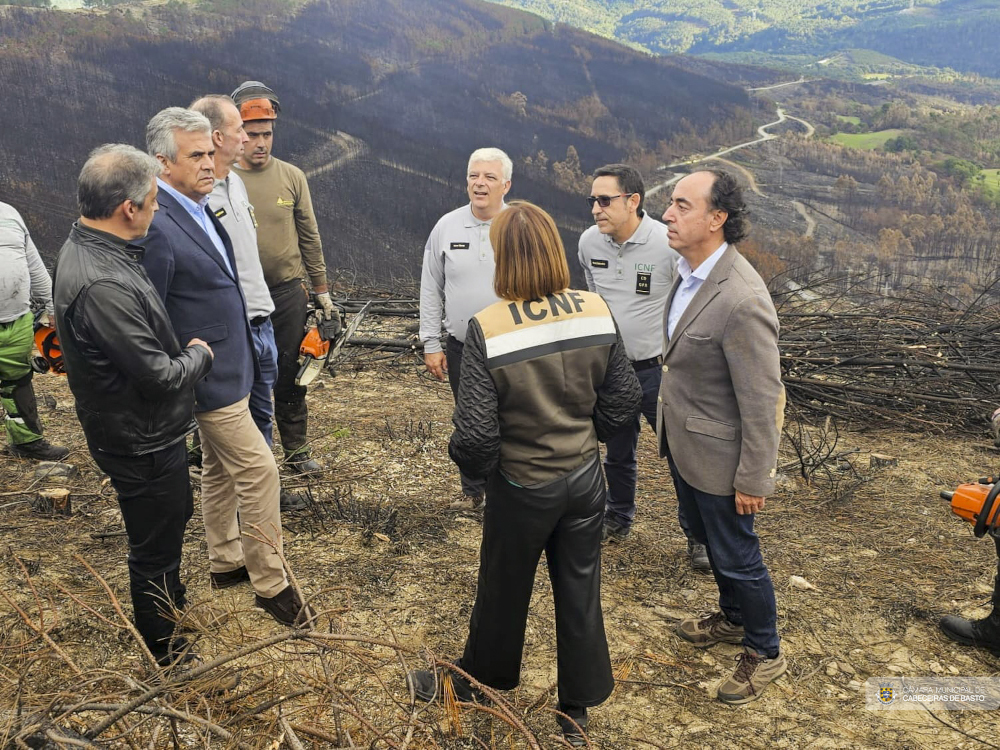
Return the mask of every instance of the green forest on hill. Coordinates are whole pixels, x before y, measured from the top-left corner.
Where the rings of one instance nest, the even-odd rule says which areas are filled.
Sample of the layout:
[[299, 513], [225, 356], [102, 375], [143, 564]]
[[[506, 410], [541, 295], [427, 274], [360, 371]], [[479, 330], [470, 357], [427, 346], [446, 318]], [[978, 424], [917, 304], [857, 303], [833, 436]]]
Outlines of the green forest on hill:
[[1000, 26], [1000, 6], [993, 0], [778, 0], [691, 0], [682, 4], [666, 0], [490, 0], [533, 12], [547, 19], [569, 24], [653, 53], [703, 53], [754, 54], [761, 64], [798, 55], [820, 57], [848, 48], [868, 49], [912, 63], [1000, 77], [1000, 60], [984, 51], [993, 49]]

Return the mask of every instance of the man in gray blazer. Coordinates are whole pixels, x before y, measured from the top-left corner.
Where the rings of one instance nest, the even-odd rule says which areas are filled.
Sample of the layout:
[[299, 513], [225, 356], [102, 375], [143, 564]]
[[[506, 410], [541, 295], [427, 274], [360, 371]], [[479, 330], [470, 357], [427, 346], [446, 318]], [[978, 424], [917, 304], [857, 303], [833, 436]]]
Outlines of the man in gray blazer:
[[747, 236], [746, 207], [736, 179], [725, 171], [712, 169], [693, 173], [678, 182], [664, 216], [670, 244], [680, 255], [676, 279], [665, 306], [662, 380], [658, 398], [657, 427], [660, 454], [668, 459], [679, 501], [696, 542], [705, 544], [719, 591], [719, 610], [707, 616], [682, 619], [676, 633], [701, 649], [722, 642], [744, 645], [734, 673], [719, 686], [718, 698], [725, 703], [738, 704], [755, 700], [767, 685], [786, 671], [786, 660], [779, 648], [774, 590], [754, 529], [754, 516], [774, 489], [777, 453], [784, 408], [784, 389], [780, 377], [777, 315], [764, 281], [732, 245]]

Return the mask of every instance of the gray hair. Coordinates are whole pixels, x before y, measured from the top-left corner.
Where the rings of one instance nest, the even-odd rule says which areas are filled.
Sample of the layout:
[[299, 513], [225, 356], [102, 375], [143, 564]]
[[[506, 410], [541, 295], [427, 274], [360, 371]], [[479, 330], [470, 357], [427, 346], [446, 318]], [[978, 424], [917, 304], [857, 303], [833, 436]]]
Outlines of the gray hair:
[[152, 179], [159, 175], [162, 169], [158, 160], [127, 144], [105, 144], [93, 150], [81, 170], [78, 180], [78, 204], [81, 216], [93, 220], [109, 219], [118, 207], [128, 199], [141, 209], [151, 189]]
[[225, 124], [225, 112], [223, 105], [230, 104], [236, 107], [234, 100], [229, 95], [211, 94], [202, 96], [197, 99], [190, 105], [190, 109], [205, 116], [209, 121], [212, 131], [221, 130]]
[[198, 112], [179, 107], [169, 107], [155, 114], [147, 125], [146, 132], [147, 152], [152, 156], [162, 155], [172, 162], [176, 161], [177, 155], [177, 147], [175, 133], [179, 130], [187, 132], [201, 132], [211, 136], [212, 127], [207, 117]]
[[507, 181], [511, 180], [513, 167], [510, 157], [503, 151], [497, 148], [490, 147], [477, 149], [470, 156], [467, 169], [467, 174], [470, 172], [473, 164], [479, 162], [488, 162], [497, 161], [501, 162], [503, 174], [503, 179]]

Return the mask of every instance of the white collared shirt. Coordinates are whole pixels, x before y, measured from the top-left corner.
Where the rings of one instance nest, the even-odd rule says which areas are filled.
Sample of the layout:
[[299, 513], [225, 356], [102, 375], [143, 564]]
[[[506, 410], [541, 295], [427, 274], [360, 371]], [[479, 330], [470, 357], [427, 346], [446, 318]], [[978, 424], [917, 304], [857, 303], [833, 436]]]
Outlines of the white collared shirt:
[[668, 326], [667, 331], [668, 339], [672, 338], [677, 324], [690, 303], [728, 246], [725, 242], [693, 271], [686, 258], [682, 256], [677, 264], [677, 272], [682, 280], [672, 300], [668, 317]]
[[226, 268], [231, 276], [235, 276], [222, 239], [208, 215], [209, 196], [205, 195], [197, 203], [184, 195], [161, 179], [157, 178], [159, 187], [175, 198], [192, 218], [204, 231], [220, 255]]

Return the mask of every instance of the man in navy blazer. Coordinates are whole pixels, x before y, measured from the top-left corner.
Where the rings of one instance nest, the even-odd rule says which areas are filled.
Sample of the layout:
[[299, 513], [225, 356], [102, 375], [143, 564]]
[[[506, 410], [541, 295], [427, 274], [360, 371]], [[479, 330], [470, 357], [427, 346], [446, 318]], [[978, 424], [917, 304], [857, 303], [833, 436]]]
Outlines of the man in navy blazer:
[[256, 603], [285, 626], [308, 626], [315, 615], [289, 583], [281, 561], [282, 540], [279, 501], [280, 486], [275, 458], [249, 413], [249, 394], [259, 368], [230, 237], [207, 206], [214, 183], [214, 149], [209, 121], [200, 113], [174, 106], [158, 113], [148, 123], [146, 135], [148, 153], [158, 159], [163, 169], [159, 180], [159, 207], [145, 241], [144, 267], [163, 301], [176, 334], [207, 340], [216, 355], [211, 373], [195, 385], [195, 415], [201, 435], [203, 452], [202, 501], [212, 588], [225, 588], [249, 580], [256, 591]]

